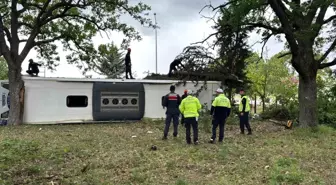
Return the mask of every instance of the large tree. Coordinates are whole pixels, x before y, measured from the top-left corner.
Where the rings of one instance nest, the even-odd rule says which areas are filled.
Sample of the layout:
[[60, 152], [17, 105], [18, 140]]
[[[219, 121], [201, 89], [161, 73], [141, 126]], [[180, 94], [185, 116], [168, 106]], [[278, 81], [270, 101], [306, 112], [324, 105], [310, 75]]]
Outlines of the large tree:
[[[335, 10], [336, 4], [334, 0], [309, 0], [305, 1], [301, 0], [229, 0], [225, 3], [217, 7], [210, 6], [215, 11], [219, 11], [225, 15], [225, 12], [230, 12], [234, 16], [229, 17], [227, 24], [235, 26], [243, 26], [247, 29], [252, 29], [263, 35], [262, 41], [267, 42], [273, 36], [280, 39], [283, 35], [292, 56], [291, 63], [299, 75], [299, 104], [300, 110], [299, 119], [301, 126], [316, 126], [318, 122], [317, 119], [317, 93], [316, 76], [318, 70], [329, 67], [336, 64], [336, 59], [333, 59], [328, 62], [324, 62], [327, 57], [332, 53], [336, 45], [336, 32], [334, 32], [336, 20]], [[327, 48], [319, 59], [314, 58], [324, 45]], [[328, 10], [334, 13], [329, 17], [325, 16]]]
[[[59, 60], [56, 43], [62, 44], [64, 50], [71, 52], [67, 57], [69, 64], [77, 64], [78, 67], [83, 67], [89, 70], [94, 66], [91, 62], [96, 51], [94, 47], [92, 38], [99, 33], [104, 32], [108, 35], [113, 31], [121, 31], [126, 37], [123, 42], [125, 47], [133, 39], [141, 39], [140, 34], [133, 28], [121, 22], [119, 18], [123, 14], [128, 14], [143, 25], [153, 26], [150, 20], [145, 17], [147, 11], [150, 7], [142, 3], [133, 6], [129, 5], [127, 0], [0, 0], [0, 55], [3, 55], [8, 65], [9, 70], [8, 74], [10, 86], [10, 94], [11, 100], [10, 105], [9, 124], [18, 124], [22, 123], [23, 113], [23, 101], [24, 83], [21, 76], [21, 65], [31, 50], [36, 49], [39, 54], [39, 58], [44, 58], [48, 64], [54, 64]], [[23, 47], [21, 52], [18, 45], [23, 42]]]
[[[217, 38], [213, 46], [219, 46], [218, 52], [220, 60], [215, 64], [219, 72], [233, 74], [246, 83], [247, 78], [246, 77], [246, 71], [245, 73], [246, 65], [245, 60], [252, 55], [252, 53], [247, 43], [248, 35], [248, 30], [238, 26], [233, 27], [232, 25], [226, 24], [228, 18], [230, 17], [229, 12], [226, 12], [227, 16], [223, 16], [219, 18], [218, 23], [214, 27], [217, 31], [218, 29]], [[243, 85], [227, 79], [224, 83], [227, 87], [229, 97], [232, 99], [232, 92], [233, 88], [238, 88]]]

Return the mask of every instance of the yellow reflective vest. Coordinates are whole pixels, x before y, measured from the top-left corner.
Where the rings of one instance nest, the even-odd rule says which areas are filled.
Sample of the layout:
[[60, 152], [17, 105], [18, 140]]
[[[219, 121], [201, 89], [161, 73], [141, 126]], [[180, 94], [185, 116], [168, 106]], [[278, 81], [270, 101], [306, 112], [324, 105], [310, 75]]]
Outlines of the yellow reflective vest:
[[243, 96], [240, 102], [239, 108], [239, 112], [242, 112], [243, 110], [243, 105], [242, 102], [244, 98], [246, 101], [245, 108], [245, 112], [249, 112], [250, 110], [250, 100], [248, 96]]
[[198, 111], [200, 111], [201, 107], [202, 107], [198, 98], [194, 97], [190, 95], [187, 96], [187, 97], [183, 99], [179, 107], [179, 109], [181, 113], [186, 118], [199, 117], [199, 115]]
[[217, 107], [224, 107], [231, 108], [231, 104], [229, 99], [223, 94], [219, 94], [215, 99], [212, 104], [212, 106]]

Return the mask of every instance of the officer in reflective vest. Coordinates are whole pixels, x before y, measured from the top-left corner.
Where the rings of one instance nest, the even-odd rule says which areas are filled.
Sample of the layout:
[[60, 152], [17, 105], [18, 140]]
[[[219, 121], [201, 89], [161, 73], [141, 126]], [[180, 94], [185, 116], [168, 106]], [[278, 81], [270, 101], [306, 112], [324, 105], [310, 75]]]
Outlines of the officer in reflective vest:
[[195, 145], [199, 144], [198, 143], [198, 126], [197, 117], [199, 117], [199, 113], [198, 113], [201, 109], [201, 105], [199, 100], [197, 97], [193, 97], [192, 95], [192, 91], [188, 89], [187, 94], [188, 96], [184, 99], [182, 101], [179, 107], [179, 109], [181, 113], [184, 117], [184, 122], [186, 130], [186, 140], [187, 144], [191, 144], [191, 136], [190, 130], [192, 126], [193, 129], [193, 140]]
[[167, 108], [166, 113], [166, 118], [165, 122], [164, 135], [162, 139], [165, 140], [167, 139], [168, 134], [171, 122], [172, 118], [173, 120], [173, 125], [174, 129], [173, 136], [176, 137], [177, 137], [178, 132], [179, 116], [180, 112], [179, 111], [179, 107], [181, 100], [180, 96], [179, 95], [175, 93], [175, 87], [173, 84], [170, 88], [170, 93], [163, 97], [163, 101], [162, 105]]
[[250, 101], [249, 97], [245, 95], [245, 91], [243, 89], [241, 90], [240, 91], [240, 95], [242, 96], [241, 101], [239, 107], [240, 116], [239, 114], [240, 120], [240, 124], [241, 134], [244, 134], [244, 127], [246, 127], [248, 132], [248, 135], [251, 135], [252, 133], [252, 131], [249, 122], [249, 117], [250, 105]]
[[224, 95], [223, 90], [219, 88], [219, 89], [215, 90], [218, 95], [214, 100], [212, 104], [210, 115], [214, 116], [213, 117], [212, 125], [213, 123], [212, 132], [212, 136], [210, 140], [210, 143], [215, 143], [216, 135], [216, 130], [219, 125], [219, 136], [218, 140], [219, 142], [223, 142], [224, 136], [224, 128], [227, 117], [229, 117], [231, 110], [231, 104], [229, 99]]

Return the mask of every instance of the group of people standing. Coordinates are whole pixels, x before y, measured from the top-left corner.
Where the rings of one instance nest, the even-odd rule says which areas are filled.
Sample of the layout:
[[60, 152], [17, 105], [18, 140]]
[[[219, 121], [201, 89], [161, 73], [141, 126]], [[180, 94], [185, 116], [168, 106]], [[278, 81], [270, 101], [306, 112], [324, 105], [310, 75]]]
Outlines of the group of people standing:
[[[179, 118], [180, 114], [182, 115], [181, 120], [181, 124], [185, 126], [186, 130], [186, 140], [187, 144], [191, 144], [191, 127], [193, 130], [193, 142], [195, 145], [199, 144], [198, 131], [198, 124], [199, 112], [202, 107], [198, 98], [193, 95], [193, 90], [185, 90], [181, 98], [179, 94], [175, 93], [175, 86], [172, 85], [170, 88], [170, 93], [164, 96], [162, 100], [162, 106], [166, 108], [166, 115], [165, 126], [162, 140], [168, 140], [168, 134], [171, 122], [173, 119], [173, 128], [174, 126], [173, 136], [177, 138], [178, 132]], [[216, 131], [219, 126], [219, 133], [218, 142], [223, 142], [224, 138], [224, 130], [226, 119], [230, 116], [231, 112], [231, 103], [229, 99], [225, 96], [223, 90], [219, 88], [216, 91], [217, 96], [212, 103], [210, 114], [212, 117], [212, 135], [210, 139], [209, 143], [215, 143], [216, 139]], [[250, 101], [247, 95], [245, 95], [245, 91], [242, 89], [240, 93], [242, 97], [239, 106], [239, 113], [241, 134], [245, 134], [245, 126], [247, 129], [249, 135], [253, 134], [249, 123]]]

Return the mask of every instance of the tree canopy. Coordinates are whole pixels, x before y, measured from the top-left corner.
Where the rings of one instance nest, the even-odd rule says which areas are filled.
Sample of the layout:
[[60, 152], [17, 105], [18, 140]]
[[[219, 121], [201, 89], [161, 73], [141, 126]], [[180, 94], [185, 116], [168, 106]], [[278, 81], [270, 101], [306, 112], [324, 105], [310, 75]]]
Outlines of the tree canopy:
[[[299, 93], [300, 113], [299, 118], [301, 126], [316, 126], [318, 122], [317, 119], [317, 89], [316, 80], [317, 70], [329, 67], [336, 64], [336, 59], [326, 60], [334, 50], [336, 45], [336, 39], [334, 30], [336, 23], [336, 18], [335, 14], [336, 8], [336, 4], [334, 0], [316, 0], [312, 1], [290, 0], [228, 0], [227, 2], [216, 7], [208, 5], [212, 10], [220, 13], [220, 16], [226, 17], [224, 22], [218, 23], [215, 24], [227, 24], [237, 28], [241, 28], [250, 32], [255, 31], [262, 35], [262, 42], [266, 43], [270, 38], [275, 37], [280, 41], [284, 38], [291, 57], [290, 63], [299, 74]], [[218, 30], [209, 36], [213, 36], [223, 32]], [[327, 17], [327, 11], [334, 12], [331, 16]], [[322, 52], [322, 57], [316, 58], [314, 57]], [[323, 47], [327, 47], [327, 49], [323, 51]]]
[[1, 58], [0, 56], [0, 80], [3, 80], [8, 79], [8, 68], [7, 64], [2, 56]]
[[248, 65], [246, 69], [247, 77], [251, 83], [250, 87], [251, 93], [257, 94], [261, 98], [263, 105], [263, 112], [265, 109], [265, 104], [266, 98], [269, 98], [271, 96], [275, 96], [277, 100], [281, 100], [283, 105], [285, 101], [296, 97], [298, 84], [294, 75], [290, 73], [290, 70], [286, 64], [288, 61], [288, 57], [284, 58], [279, 58], [279, 55], [284, 54], [281, 52], [268, 59], [260, 59], [259, 54], [255, 53], [249, 58], [245, 61]]
[[[0, 0], [0, 53], [5, 59], [8, 65], [9, 72], [10, 92], [11, 101], [9, 119], [8, 124], [22, 124], [23, 108], [22, 94], [24, 86], [21, 76], [21, 65], [30, 51], [34, 48], [38, 53], [38, 57], [46, 61], [47, 65], [51, 66], [57, 63], [60, 59], [58, 55], [58, 43], [62, 45], [64, 51], [68, 52], [66, 58], [68, 62], [88, 71], [93, 69], [95, 58], [97, 51], [93, 44], [92, 38], [98, 34], [105, 34], [110, 37], [112, 31], [122, 32], [125, 37], [121, 47], [125, 47], [133, 40], [137, 40], [141, 39], [140, 34], [131, 26], [120, 21], [121, 15], [128, 15], [144, 26], [153, 27], [151, 20], [147, 18], [148, 12], [150, 8], [147, 4], [140, 3], [130, 6], [127, 0], [24, 0]], [[23, 49], [19, 50], [19, 43], [23, 43]]]

